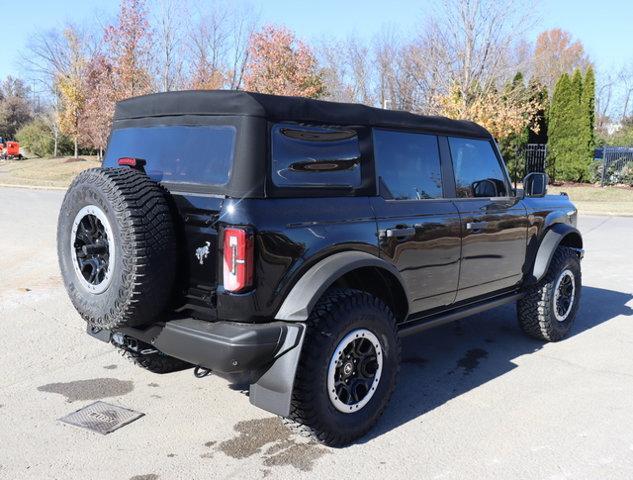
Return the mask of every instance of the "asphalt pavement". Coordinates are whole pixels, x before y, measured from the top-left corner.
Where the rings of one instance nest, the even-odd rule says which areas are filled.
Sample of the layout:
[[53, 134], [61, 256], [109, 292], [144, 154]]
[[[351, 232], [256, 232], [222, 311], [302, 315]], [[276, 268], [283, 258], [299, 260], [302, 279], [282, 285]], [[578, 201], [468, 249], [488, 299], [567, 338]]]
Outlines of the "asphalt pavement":
[[[0, 187], [0, 479], [132, 479], [136, 480], [250, 478], [560, 479], [633, 479], [633, 218], [580, 216], [579, 226], [585, 238], [582, 302], [571, 336], [560, 343], [546, 344], [524, 337], [517, 327], [514, 306], [503, 307], [406, 339], [397, 390], [384, 416], [369, 435], [345, 449], [330, 449], [290, 434], [275, 417], [250, 405], [246, 395], [215, 376], [195, 380], [190, 370], [163, 376], [148, 373], [127, 362], [110, 347], [87, 336], [83, 322], [71, 305], [61, 283], [55, 251], [56, 220], [64, 192]], [[144, 417], [106, 436], [63, 423], [57, 419], [99, 400], [142, 412]]]

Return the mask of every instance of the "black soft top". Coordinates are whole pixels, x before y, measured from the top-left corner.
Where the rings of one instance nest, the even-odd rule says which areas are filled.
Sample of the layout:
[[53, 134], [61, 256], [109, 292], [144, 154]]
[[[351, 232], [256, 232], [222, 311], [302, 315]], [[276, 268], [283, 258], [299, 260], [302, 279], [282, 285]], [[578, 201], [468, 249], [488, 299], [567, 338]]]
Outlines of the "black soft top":
[[472, 137], [491, 138], [490, 132], [472, 121], [452, 120], [445, 117], [416, 115], [408, 112], [381, 109], [358, 104], [341, 103], [295, 97], [272, 95], [242, 91], [220, 90], [197, 90], [160, 93], [132, 98], [119, 102], [116, 106], [114, 117], [115, 122], [142, 118], [187, 115], [222, 116], [247, 116], [258, 117], [274, 121], [292, 121], [310, 123], [341, 125], [358, 125], [412, 129], [430, 131], [440, 134], [462, 135]]

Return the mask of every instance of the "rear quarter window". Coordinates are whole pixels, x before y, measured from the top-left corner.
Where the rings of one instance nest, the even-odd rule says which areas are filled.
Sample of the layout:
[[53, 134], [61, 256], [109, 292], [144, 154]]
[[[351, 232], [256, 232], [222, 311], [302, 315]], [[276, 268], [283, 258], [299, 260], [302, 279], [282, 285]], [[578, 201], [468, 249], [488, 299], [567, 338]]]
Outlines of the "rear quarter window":
[[361, 183], [361, 155], [357, 132], [352, 129], [330, 127], [308, 126], [281, 123], [273, 125], [271, 130], [272, 178], [274, 185], [281, 187], [319, 186], [326, 187], [359, 187]]
[[173, 183], [183, 183], [217, 185], [223, 185], [228, 182], [232, 169], [235, 146], [236, 128], [232, 126], [171, 126], [139, 127], [116, 129], [112, 132], [103, 163], [104, 167], [118, 167], [118, 158], [127, 157], [139, 158], [146, 161], [145, 171], [152, 180]]

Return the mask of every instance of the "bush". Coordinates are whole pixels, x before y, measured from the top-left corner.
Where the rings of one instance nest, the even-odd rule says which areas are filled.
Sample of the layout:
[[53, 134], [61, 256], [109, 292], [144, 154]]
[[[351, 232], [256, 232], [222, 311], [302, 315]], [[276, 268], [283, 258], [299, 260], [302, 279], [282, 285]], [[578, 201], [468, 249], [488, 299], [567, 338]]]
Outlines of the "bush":
[[[54, 152], [54, 138], [50, 128], [44, 120], [40, 118], [36, 118], [20, 128], [16, 134], [16, 139], [22, 148], [26, 149], [29, 153], [41, 157], [51, 156]], [[63, 155], [71, 153], [73, 149], [72, 144], [68, 138], [59, 134], [58, 141], [58, 155]]]

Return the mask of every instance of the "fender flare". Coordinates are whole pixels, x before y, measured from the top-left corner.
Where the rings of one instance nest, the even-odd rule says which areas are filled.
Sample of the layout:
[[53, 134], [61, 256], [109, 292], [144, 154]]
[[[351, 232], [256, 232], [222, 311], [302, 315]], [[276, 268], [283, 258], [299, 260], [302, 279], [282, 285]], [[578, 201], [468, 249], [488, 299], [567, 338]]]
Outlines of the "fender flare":
[[305, 322], [308, 318], [312, 309], [324, 292], [341, 276], [355, 269], [366, 267], [376, 267], [384, 269], [395, 276], [402, 286], [402, 279], [396, 267], [369, 253], [356, 251], [346, 251], [333, 254], [323, 259], [306, 271], [291, 290], [277, 313], [275, 319], [291, 322], [284, 344], [273, 362], [254, 384], [250, 384], [250, 401], [253, 405], [275, 414], [283, 416], [289, 416], [296, 372], [304, 340], [306, 327]]
[[306, 321], [316, 303], [326, 290], [340, 277], [353, 270], [365, 267], [377, 267], [386, 270], [397, 278], [400, 284], [404, 286], [400, 273], [393, 265], [369, 253], [357, 251], [345, 251], [330, 255], [313, 266], [300, 278], [285, 299], [275, 317], [276, 320], [295, 321]]
[[535, 259], [532, 271], [533, 281], [537, 282], [542, 279], [548, 270], [550, 264], [556, 249], [566, 237], [573, 236], [578, 238], [574, 238], [574, 247], [580, 250], [582, 256], [582, 237], [579, 231], [574, 227], [570, 225], [562, 223], [557, 223], [548, 229], [539, 246]]

